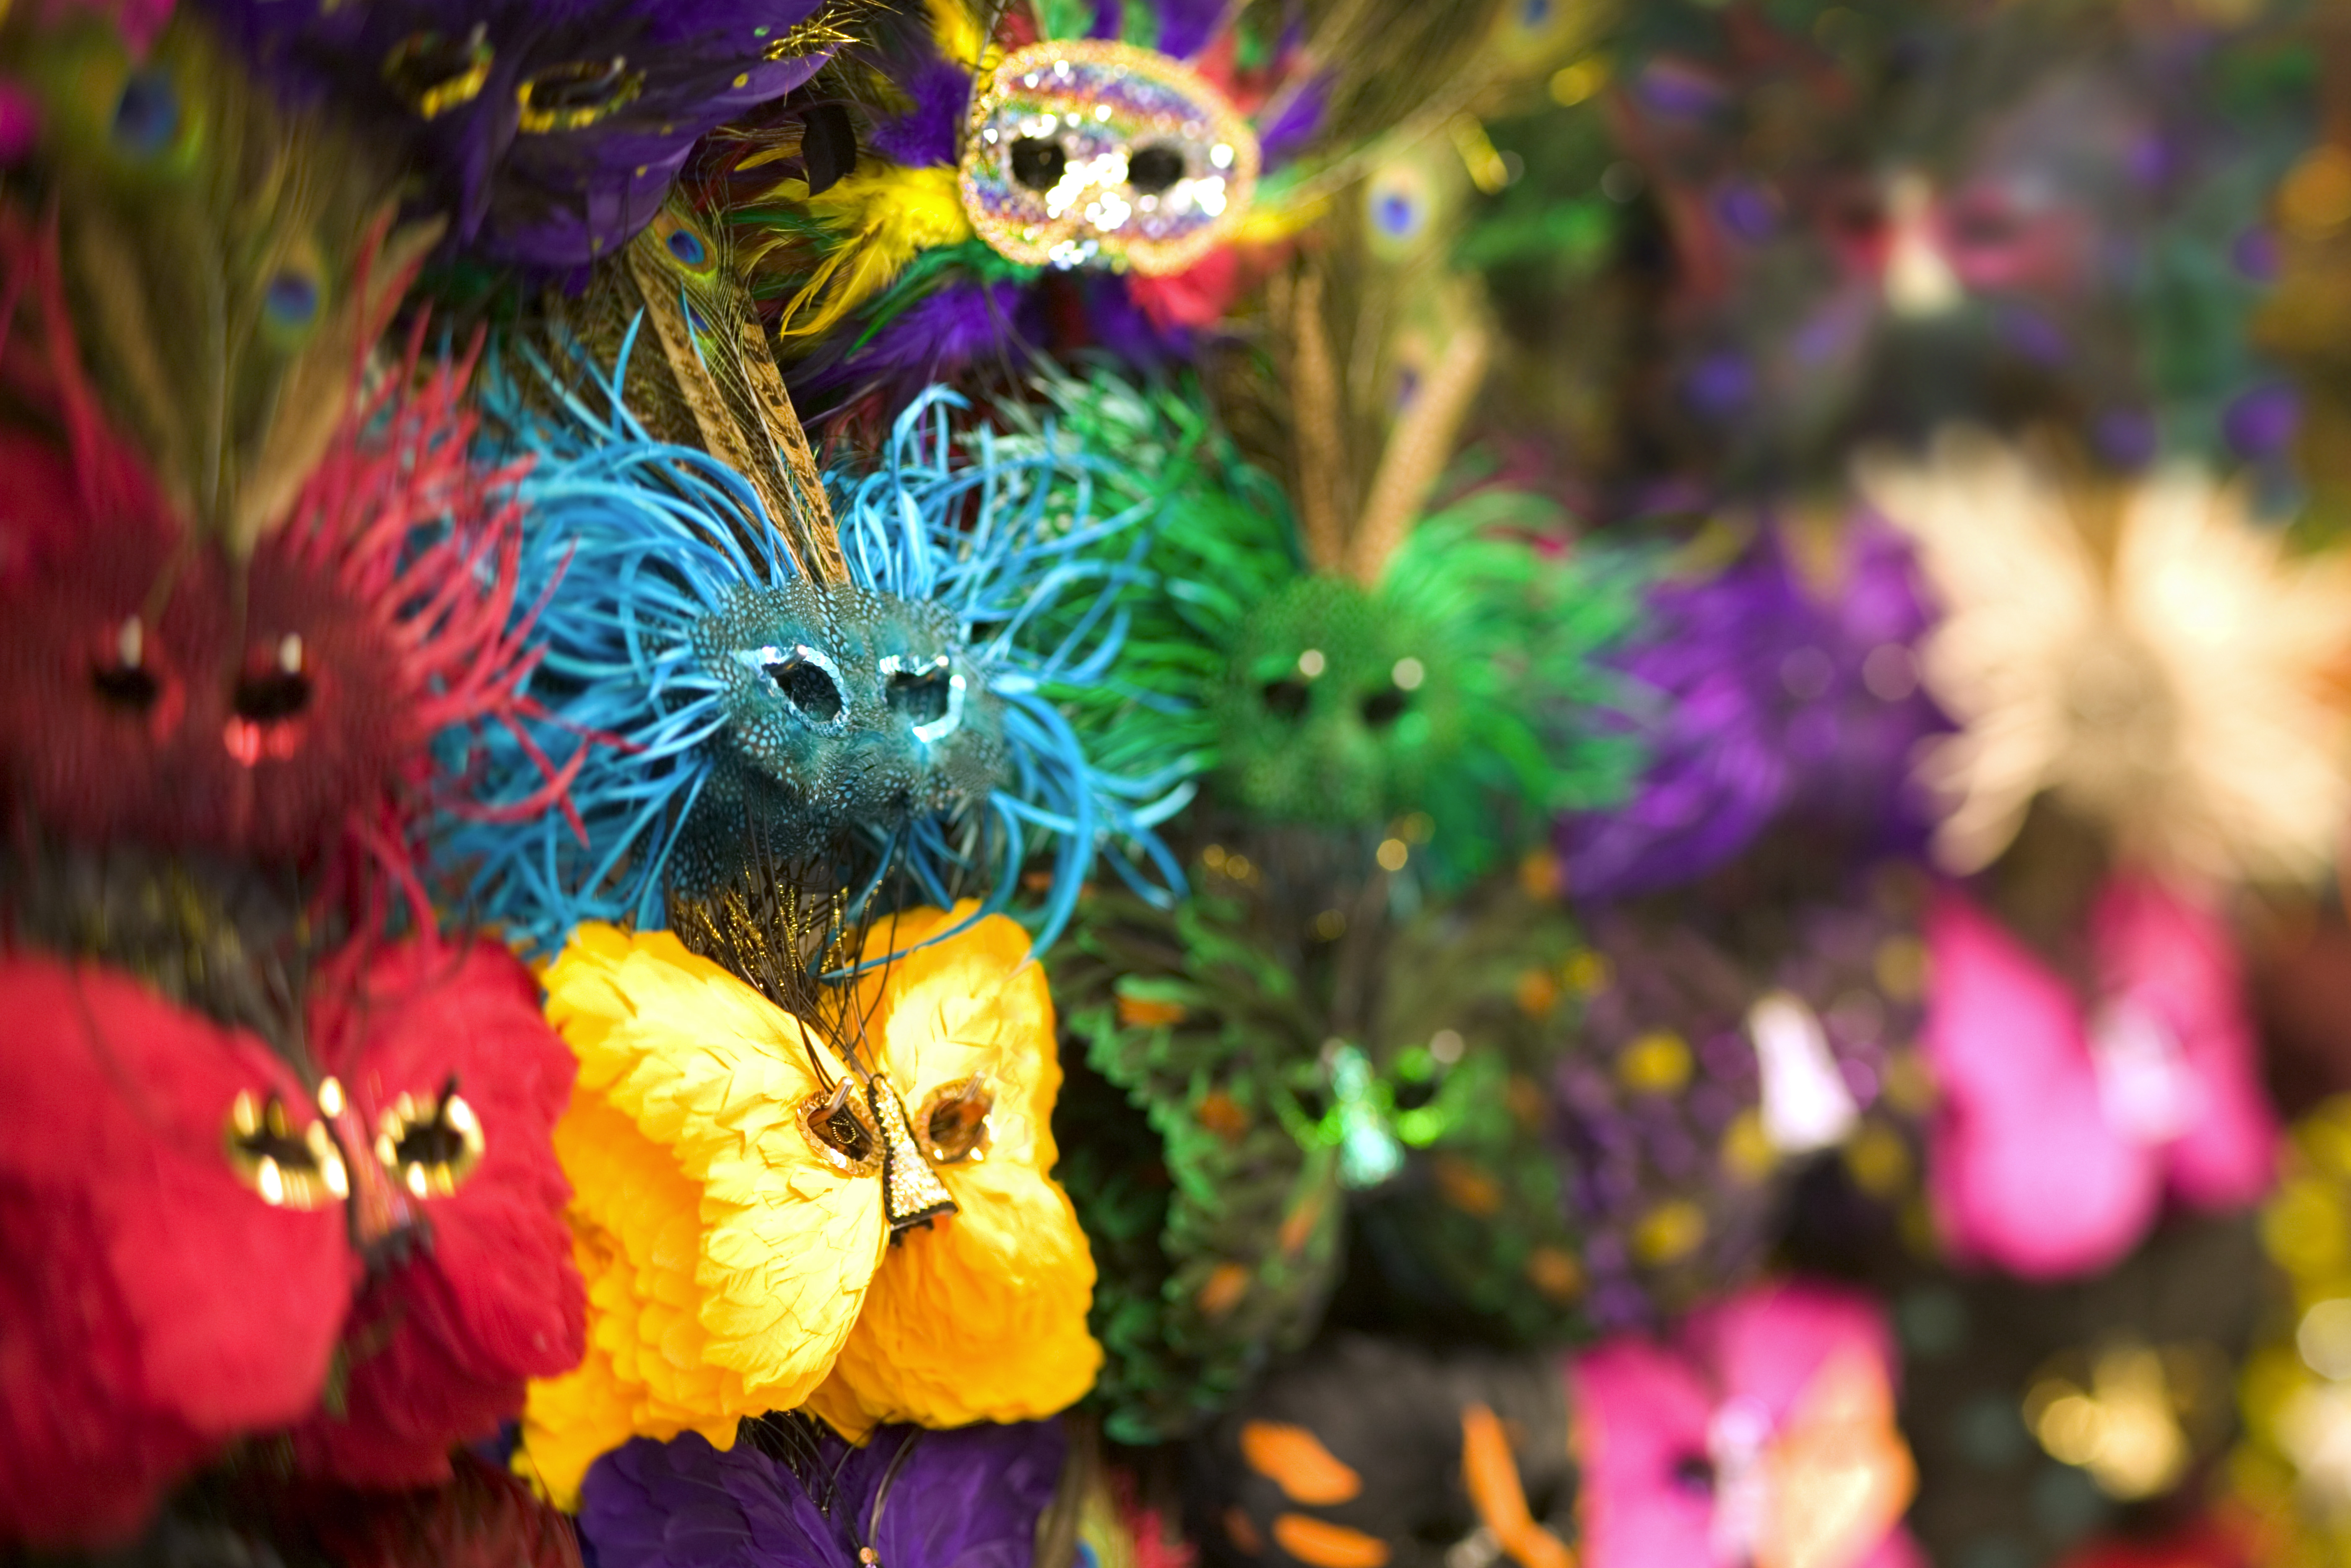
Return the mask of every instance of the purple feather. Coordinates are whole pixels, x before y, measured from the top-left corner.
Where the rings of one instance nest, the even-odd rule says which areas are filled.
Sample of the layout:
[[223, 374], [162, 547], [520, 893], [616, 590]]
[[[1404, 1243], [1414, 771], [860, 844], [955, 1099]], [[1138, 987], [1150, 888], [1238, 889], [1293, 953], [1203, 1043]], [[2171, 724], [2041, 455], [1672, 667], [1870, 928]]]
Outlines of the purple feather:
[[1558, 833], [1570, 888], [1579, 899], [1599, 900], [1687, 883], [1733, 858], [1774, 823], [1796, 818], [1865, 852], [1910, 846], [1922, 831], [1922, 813], [1907, 780], [1917, 742], [1949, 726], [1918, 687], [1914, 648], [1928, 620], [1907, 546], [1884, 524], [1864, 518], [1848, 529], [1845, 579], [1838, 598], [1823, 603], [1800, 578], [1777, 534], [1767, 528], [1734, 564], [1704, 581], [1669, 580], [1651, 592], [1651, 632], [1622, 663], [1627, 674], [1655, 695], [1656, 713], [1645, 734], [1652, 760], [1632, 800], [1614, 810], [1567, 817]]
[[[299, 101], [329, 103], [423, 174], [426, 207], [450, 214], [454, 244], [489, 260], [568, 273], [618, 247], [653, 217], [699, 136], [804, 83], [822, 64], [821, 55], [766, 60], [768, 45], [817, 11], [820, 0], [201, 0], [205, 10], [286, 96]], [[532, 82], [553, 108], [575, 107], [593, 117], [574, 129], [524, 130], [519, 95]], [[427, 116], [414, 106], [423, 87], [463, 80], [470, 68], [485, 68], [477, 87]], [[406, 74], [386, 66], [402, 47], [415, 58]], [[475, 32], [487, 50], [486, 68], [473, 45]]]
[[891, 161], [910, 166], [955, 164], [959, 157], [958, 141], [970, 106], [975, 83], [970, 63], [947, 60], [936, 54], [929, 52], [893, 69], [893, 81], [914, 103], [906, 113], [877, 123], [869, 138], [872, 150]]
[[1257, 127], [1263, 160], [1270, 168], [1290, 160], [1303, 152], [1321, 130], [1328, 106], [1330, 78], [1325, 73], [1301, 83], [1278, 106], [1270, 119]]
[[794, 396], [811, 400], [819, 408], [838, 396], [853, 399], [879, 384], [893, 408], [933, 382], [956, 380], [992, 361], [1015, 370], [1028, 361], [1040, 340], [1041, 303], [1036, 291], [1011, 280], [990, 284], [956, 279], [942, 284], [906, 308], [863, 342], [838, 357], [815, 357], [788, 371]]
[[1159, 32], [1155, 47], [1162, 53], [1181, 59], [1190, 60], [1208, 47], [1228, 8], [1224, 0], [1162, 0], [1158, 6]]
[[1065, 1443], [1058, 1422], [1030, 1422], [936, 1432], [904, 1427], [883, 1427], [861, 1448], [824, 1432], [809, 1432], [798, 1463], [788, 1465], [746, 1440], [724, 1454], [691, 1432], [666, 1444], [638, 1438], [595, 1462], [584, 1484], [579, 1527], [601, 1568], [859, 1568], [861, 1546], [889, 1568], [1028, 1568], [1033, 1558], [1037, 1519], [1054, 1495]]

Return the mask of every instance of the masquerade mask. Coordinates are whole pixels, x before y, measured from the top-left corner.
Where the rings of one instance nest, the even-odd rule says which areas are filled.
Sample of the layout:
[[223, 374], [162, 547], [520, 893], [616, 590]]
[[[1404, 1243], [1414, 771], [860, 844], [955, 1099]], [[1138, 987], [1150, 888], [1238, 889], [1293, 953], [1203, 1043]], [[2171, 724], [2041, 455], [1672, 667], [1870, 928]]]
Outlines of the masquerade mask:
[[1246, 122], [1221, 93], [1190, 68], [1154, 52], [1114, 42], [1072, 41], [1033, 45], [1010, 53], [976, 95], [958, 183], [967, 214], [989, 246], [1016, 262], [1067, 268], [1095, 263], [1154, 277], [1181, 272], [1231, 235], [1248, 211], [1259, 164], [1259, 144]]

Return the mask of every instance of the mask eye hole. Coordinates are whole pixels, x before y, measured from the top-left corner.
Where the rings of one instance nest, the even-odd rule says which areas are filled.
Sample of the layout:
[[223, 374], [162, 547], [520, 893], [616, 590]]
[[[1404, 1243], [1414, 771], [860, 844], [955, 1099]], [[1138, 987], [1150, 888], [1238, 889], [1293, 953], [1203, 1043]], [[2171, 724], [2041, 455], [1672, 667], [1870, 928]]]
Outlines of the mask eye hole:
[[289, 636], [282, 643], [277, 658], [267, 668], [248, 671], [238, 677], [232, 694], [232, 707], [238, 717], [250, 724], [263, 726], [284, 724], [305, 713], [312, 696], [312, 684], [304, 667], [299, 638]]
[[915, 1124], [925, 1154], [935, 1165], [983, 1159], [989, 1141], [988, 1117], [994, 1103], [994, 1092], [984, 1077], [972, 1077], [942, 1086], [926, 1098]]
[[1409, 1111], [1422, 1108], [1432, 1103], [1437, 1097], [1441, 1086], [1441, 1081], [1434, 1075], [1423, 1079], [1399, 1078], [1393, 1086], [1393, 1103], [1397, 1110]]
[[535, 134], [582, 130], [613, 114], [635, 100], [643, 88], [643, 72], [629, 69], [625, 57], [615, 56], [607, 60], [580, 60], [553, 67], [532, 77], [517, 89], [519, 131]]
[[1305, 682], [1293, 678], [1285, 678], [1266, 684], [1261, 689], [1261, 698], [1268, 712], [1284, 720], [1296, 720], [1304, 715], [1310, 704], [1311, 689]]
[[799, 1118], [808, 1143], [826, 1164], [844, 1175], [862, 1176], [878, 1173], [882, 1163], [882, 1143], [853, 1079], [843, 1077], [831, 1092], [810, 1095], [799, 1106]]
[[232, 1106], [225, 1138], [228, 1160], [238, 1178], [271, 1206], [308, 1210], [343, 1200], [349, 1194], [348, 1172], [324, 1121], [313, 1120], [298, 1133], [283, 1102], [274, 1095], [263, 1100], [248, 1091], [239, 1092]]
[[404, 1092], [381, 1117], [374, 1148], [379, 1163], [415, 1197], [447, 1197], [480, 1163], [486, 1145], [480, 1122], [468, 1103], [458, 1094], [455, 1078], [450, 1078], [438, 1096], [421, 1101]]
[[1165, 143], [1152, 143], [1135, 150], [1129, 157], [1128, 182], [1136, 191], [1155, 195], [1165, 191], [1184, 177], [1186, 172], [1186, 159], [1179, 149]]
[[1050, 190], [1060, 182], [1067, 165], [1067, 155], [1058, 140], [1024, 136], [1013, 142], [1009, 156], [1011, 174], [1017, 183], [1033, 190]]
[[1710, 1492], [1714, 1486], [1715, 1469], [1710, 1460], [1704, 1455], [1691, 1453], [1683, 1455], [1675, 1461], [1671, 1472], [1675, 1484], [1681, 1489], [1694, 1492]]
[[93, 689], [103, 703], [127, 714], [142, 715], [152, 709], [162, 695], [162, 684], [145, 661], [143, 624], [136, 616], [126, 619], [116, 632], [110, 656], [94, 660], [90, 676]]
[[1408, 700], [1401, 691], [1387, 690], [1373, 694], [1363, 701], [1360, 711], [1364, 723], [1374, 728], [1384, 728], [1391, 725], [1404, 714]]
[[834, 675], [806, 656], [794, 656], [767, 664], [764, 670], [789, 705], [812, 722], [825, 726], [838, 721], [846, 705], [840, 685]]
[[893, 673], [888, 679], [887, 699], [892, 709], [915, 724], [934, 724], [947, 715], [950, 696], [948, 671], [942, 667], [928, 671]]

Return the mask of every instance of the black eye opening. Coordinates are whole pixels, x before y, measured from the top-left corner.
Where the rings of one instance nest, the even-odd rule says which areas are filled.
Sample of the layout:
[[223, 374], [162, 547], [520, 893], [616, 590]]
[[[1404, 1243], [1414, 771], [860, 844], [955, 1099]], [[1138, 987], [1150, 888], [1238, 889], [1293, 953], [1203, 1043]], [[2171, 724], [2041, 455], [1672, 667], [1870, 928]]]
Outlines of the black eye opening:
[[1059, 183], [1067, 166], [1067, 154], [1057, 139], [1023, 136], [1012, 143], [1009, 158], [1012, 177], [1020, 185], [1038, 191], [1049, 190]]
[[893, 673], [889, 677], [885, 697], [893, 710], [916, 724], [934, 724], [945, 717], [950, 706], [950, 673], [943, 666], [929, 671]]
[[298, 670], [274, 669], [244, 674], [236, 682], [232, 695], [232, 706], [238, 716], [255, 724], [284, 723], [300, 715], [308, 706], [312, 693], [311, 682], [306, 674]]
[[455, 1124], [450, 1106], [456, 1101], [455, 1077], [450, 1078], [430, 1118], [409, 1124], [393, 1145], [394, 1165], [455, 1166], [469, 1153], [464, 1131]]
[[1715, 1481], [1715, 1467], [1708, 1457], [1696, 1453], [1687, 1453], [1675, 1459], [1671, 1473], [1673, 1481], [1677, 1487], [1695, 1491], [1711, 1491]]
[[1393, 1086], [1393, 1102], [1396, 1109], [1403, 1111], [1416, 1110], [1426, 1106], [1436, 1099], [1441, 1085], [1438, 1077], [1432, 1076], [1426, 1079], [1400, 1079]]
[[840, 685], [832, 674], [810, 659], [794, 657], [766, 664], [765, 671], [789, 704], [814, 723], [830, 724], [838, 719], [846, 705]]
[[621, 55], [603, 60], [580, 60], [553, 67], [531, 78], [521, 89], [525, 103], [531, 109], [559, 111], [596, 106], [621, 88], [625, 78], [626, 58]]
[[1261, 689], [1261, 697], [1267, 710], [1277, 717], [1293, 721], [1305, 714], [1311, 699], [1311, 689], [1305, 682], [1291, 676], [1267, 683]]
[[1128, 183], [1138, 191], [1149, 194], [1156, 194], [1165, 191], [1184, 177], [1187, 167], [1185, 156], [1179, 148], [1165, 142], [1154, 142], [1139, 148], [1130, 154], [1128, 164]]
[[1374, 693], [1364, 699], [1360, 710], [1364, 722], [1373, 728], [1384, 728], [1396, 721], [1407, 708], [1408, 697], [1400, 690], [1390, 689]]
[[151, 671], [139, 665], [99, 664], [93, 666], [91, 673], [92, 687], [101, 700], [110, 706], [132, 713], [144, 713], [154, 706], [161, 696], [161, 684]]

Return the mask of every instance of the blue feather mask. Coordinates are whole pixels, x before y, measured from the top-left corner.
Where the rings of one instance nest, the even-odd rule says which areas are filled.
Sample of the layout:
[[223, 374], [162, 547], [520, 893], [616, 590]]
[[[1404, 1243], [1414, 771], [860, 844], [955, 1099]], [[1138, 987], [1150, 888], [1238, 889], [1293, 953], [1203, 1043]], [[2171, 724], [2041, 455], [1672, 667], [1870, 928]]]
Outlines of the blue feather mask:
[[825, 477], [846, 580], [804, 571], [747, 478], [701, 449], [654, 440], [615, 394], [637, 342], [630, 333], [612, 372], [562, 376], [529, 350], [486, 377], [485, 411], [534, 462], [519, 493], [528, 513], [524, 598], [539, 598], [538, 715], [512, 737], [449, 737], [499, 799], [543, 778], [542, 758], [575, 768], [572, 817], [449, 826], [446, 863], [465, 868], [471, 910], [537, 951], [550, 951], [583, 919], [658, 927], [686, 902], [750, 885], [789, 925], [815, 894], [818, 926], [839, 931], [888, 907], [916, 901], [943, 905], [984, 888], [981, 915], [1012, 907], [1032, 854], [1050, 862], [1043, 897], [1019, 910], [1046, 944], [1061, 928], [1096, 855], [1146, 895], [1164, 899], [1181, 875], [1152, 829], [1190, 798], [1186, 767], [1120, 776], [1098, 768], [1060, 703], [1115, 678], [1127, 623], [1117, 605], [1158, 527], [1158, 505], [1062, 440], [1001, 442], [984, 429], [957, 433], [958, 396], [935, 388], [899, 419], [872, 471]]

